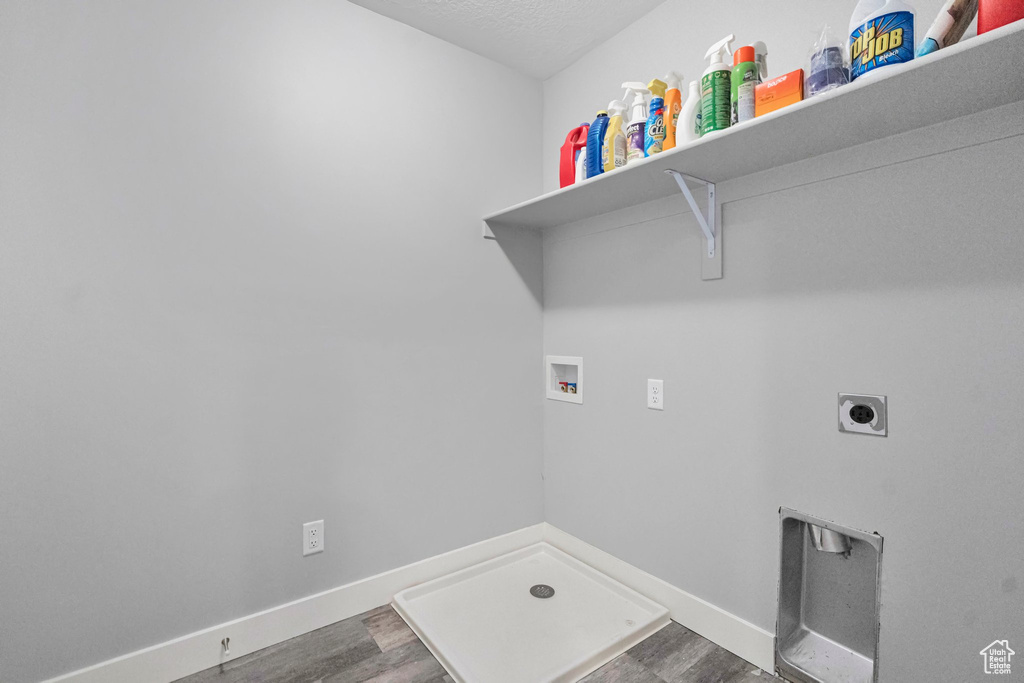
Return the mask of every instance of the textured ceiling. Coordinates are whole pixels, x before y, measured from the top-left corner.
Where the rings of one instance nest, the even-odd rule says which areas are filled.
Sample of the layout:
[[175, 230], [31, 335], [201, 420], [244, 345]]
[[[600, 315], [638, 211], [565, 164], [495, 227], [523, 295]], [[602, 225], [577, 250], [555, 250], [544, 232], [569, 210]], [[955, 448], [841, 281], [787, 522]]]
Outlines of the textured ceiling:
[[572, 63], [586, 52], [645, 14], [665, 0], [512, 0], [351, 0], [352, 2], [538, 78], [547, 78]]

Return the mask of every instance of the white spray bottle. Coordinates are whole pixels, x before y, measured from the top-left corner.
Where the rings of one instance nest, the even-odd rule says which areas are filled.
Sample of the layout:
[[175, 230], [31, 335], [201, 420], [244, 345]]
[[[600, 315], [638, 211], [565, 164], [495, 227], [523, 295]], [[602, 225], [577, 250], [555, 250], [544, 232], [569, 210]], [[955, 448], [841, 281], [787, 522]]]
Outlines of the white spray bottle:
[[631, 116], [626, 130], [627, 146], [627, 164], [645, 158], [645, 129], [648, 116], [645, 96], [649, 91], [645, 84], [638, 82], [627, 82], [622, 85], [627, 91], [627, 98], [631, 93], [633, 97]]

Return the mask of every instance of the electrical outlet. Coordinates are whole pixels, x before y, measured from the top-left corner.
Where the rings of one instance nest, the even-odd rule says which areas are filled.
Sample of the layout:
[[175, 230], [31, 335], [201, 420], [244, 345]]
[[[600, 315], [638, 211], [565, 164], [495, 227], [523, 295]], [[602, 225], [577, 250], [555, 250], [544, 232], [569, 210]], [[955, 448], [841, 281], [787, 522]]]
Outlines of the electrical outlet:
[[840, 393], [838, 397], [839, 413], [839, 421], [838, 426], [840, 432], [864, 434], [887, 437], [887, 397], [883, 395], [864, 395]]
[[324, 520], [320, 520], [303, 524], [303, 556], [307, 556], [313, 554], [322, 552], [324, 548]]
[[664, 384], [663, 380], [648, 379], [647, 394], [647, 408], [655, 410], [664, 410]]

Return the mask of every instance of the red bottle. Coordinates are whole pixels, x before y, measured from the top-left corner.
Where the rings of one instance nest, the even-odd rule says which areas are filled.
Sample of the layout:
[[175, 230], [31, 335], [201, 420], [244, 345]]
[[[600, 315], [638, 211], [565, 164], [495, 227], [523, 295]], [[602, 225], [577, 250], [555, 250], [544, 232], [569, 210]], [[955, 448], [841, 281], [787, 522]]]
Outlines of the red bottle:
[[570, 131], [560, 151], [559, 175], [560, 187], [565, 187], [575, 182], [576, 161], [581, 150], [586, 147], [589, 124], [585, 123]]
[[977, 31], [979, 35], [1012, 22], [1024, 19], [1024, 0], [979, 0]]

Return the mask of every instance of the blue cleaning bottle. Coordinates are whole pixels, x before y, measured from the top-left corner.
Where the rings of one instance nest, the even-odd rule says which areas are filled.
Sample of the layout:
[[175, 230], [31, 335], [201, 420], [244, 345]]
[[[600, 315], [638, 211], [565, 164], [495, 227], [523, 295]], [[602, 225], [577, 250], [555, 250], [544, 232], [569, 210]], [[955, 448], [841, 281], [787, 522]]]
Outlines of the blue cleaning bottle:
[[652, 156], [662, 151], [665, 137], [664, 110], [664, 100], [667, 84], [659, 79], [654, 79], [646, 86], [652, 94], [652, 98], [649, 108], [649, 117], [646, 122], [644, 148], [644, 156]]
[[588, 179], [604, 172], [601, 152], [609, 121], [609, 117], [607, 111], [602, 110], [597, 113], [597, 117], [591, 125], [589, 131], [587, 141], [586, 174]]

